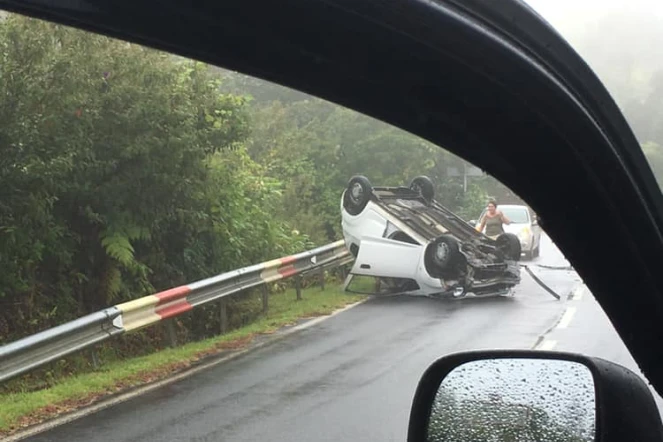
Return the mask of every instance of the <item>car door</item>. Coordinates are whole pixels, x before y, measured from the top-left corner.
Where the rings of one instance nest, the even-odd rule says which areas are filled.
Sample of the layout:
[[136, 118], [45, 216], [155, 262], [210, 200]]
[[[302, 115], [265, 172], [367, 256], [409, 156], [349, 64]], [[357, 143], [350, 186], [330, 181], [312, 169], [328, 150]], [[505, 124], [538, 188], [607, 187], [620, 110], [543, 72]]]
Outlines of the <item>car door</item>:
[[415, 279], [418, 268], [421, 260], [421, 256], [425, 248], [424, 246], [386, 238], [372, 237], [367, 237], [362, 239], [356, 259], [351, 270], [351, 274], [367, 276], [396, 278]]

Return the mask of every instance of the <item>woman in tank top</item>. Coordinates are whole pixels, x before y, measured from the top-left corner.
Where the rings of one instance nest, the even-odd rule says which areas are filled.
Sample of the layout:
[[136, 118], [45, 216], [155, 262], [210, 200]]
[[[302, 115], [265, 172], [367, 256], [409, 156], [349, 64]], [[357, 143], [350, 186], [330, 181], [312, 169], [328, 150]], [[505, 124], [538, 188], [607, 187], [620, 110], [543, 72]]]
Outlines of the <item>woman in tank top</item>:
[[504, 233], [503, 224], [510, 224], [510, 220], [499, 210], [497, 208], [497, 204], [495, 200], [490, 200], [487, 207], [487, 211], [481, 221], [481, 223], [478, 229], [481, 233], [485, 227], [485, 235], [494, 239], [501, 234]]

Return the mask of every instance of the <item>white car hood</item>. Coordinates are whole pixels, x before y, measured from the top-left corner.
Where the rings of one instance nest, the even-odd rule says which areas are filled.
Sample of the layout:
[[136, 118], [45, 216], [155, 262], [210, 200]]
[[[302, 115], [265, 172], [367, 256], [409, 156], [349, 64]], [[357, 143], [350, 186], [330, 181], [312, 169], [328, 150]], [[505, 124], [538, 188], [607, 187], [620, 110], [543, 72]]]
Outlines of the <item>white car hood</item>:
[[529, 227], [528, 223], [512, 223], [507, 225], [505, 224], [503, 225], [504, 231], [508, 233], [512, 233], [518, 235], [523, 228], [525, 227]]

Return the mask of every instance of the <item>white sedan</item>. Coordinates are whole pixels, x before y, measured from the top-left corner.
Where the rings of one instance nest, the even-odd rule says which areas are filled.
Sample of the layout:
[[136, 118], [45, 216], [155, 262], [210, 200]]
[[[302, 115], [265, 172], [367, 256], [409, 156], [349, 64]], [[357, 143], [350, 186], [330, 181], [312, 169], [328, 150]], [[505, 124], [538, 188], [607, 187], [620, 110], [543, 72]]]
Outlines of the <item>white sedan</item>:
[[[540, 251], [541, 229], [536, 218], [526, 205], [504, 205], [500, 204], [497, 209], [504, 213], [511, 223], [503, 226], [504, 230], [517, 236], [520, 242], [522, 251], [527, 259], [531, 259], [539, 256]], [[486, 212], [485, 208], [478, 221], [469, 221], [478, 228], [481, 220]]]

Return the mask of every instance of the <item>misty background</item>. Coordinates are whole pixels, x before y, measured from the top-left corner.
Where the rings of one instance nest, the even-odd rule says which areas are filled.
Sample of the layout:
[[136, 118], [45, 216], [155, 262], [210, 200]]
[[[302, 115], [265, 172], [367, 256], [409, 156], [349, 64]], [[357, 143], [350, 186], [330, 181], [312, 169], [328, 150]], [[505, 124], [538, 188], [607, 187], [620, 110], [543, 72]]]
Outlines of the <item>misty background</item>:
[[647, 157], [660, 186], [663, 181], [663, 2], [655, 0], [527, 0], [525, 1], [553, 26], [575, 49], [595, 72], [610, 92], [629, 122]]

